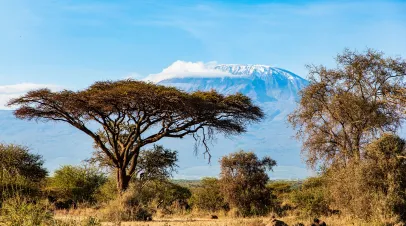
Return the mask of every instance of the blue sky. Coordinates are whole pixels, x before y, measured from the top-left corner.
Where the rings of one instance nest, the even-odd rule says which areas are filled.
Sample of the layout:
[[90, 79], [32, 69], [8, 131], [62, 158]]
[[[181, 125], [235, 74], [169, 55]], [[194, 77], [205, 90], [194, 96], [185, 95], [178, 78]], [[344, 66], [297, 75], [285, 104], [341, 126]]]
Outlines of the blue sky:
[[205, 62], [267, 64], [288, 69], [302, 76], [306, 76], [305, 64], [310, 63], [333, 65], [333, 57], [345, 47], [362, 50], [369, 47], [384, 51], [390, 55], [406, 56], [406, 1], [226, 1], [96, 1], [72, 0], [68, 1], [46, 0], [0, 0], [0, 86], [24, 83], [49, 84], [75, 89], [85, 87], [94, 81], [106, 79], [120, 79], [128, 76], [141, 77], [160, 72], [177, 60], [196, 62], [201, 61]]

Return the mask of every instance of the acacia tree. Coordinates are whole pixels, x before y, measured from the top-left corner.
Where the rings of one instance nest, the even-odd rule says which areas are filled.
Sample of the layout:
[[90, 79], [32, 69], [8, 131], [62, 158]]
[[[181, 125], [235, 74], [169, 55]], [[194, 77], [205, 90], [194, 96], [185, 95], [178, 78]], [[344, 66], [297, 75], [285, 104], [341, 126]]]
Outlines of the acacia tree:
[[[14, 111], [15, 116], [21, 119], [49, 120], [66, 122], [87, 134], [94, 140], [95, 144], [111, 162], [115, 166], [117, 173], [118, 190], [123, 192], [128, 186], [130, 179], [137, 170], [137, 161], [142, 147], [156, 142], [165, 137], [174, 138], [182, 138], [187, 135], [193, 135], [198, 143], [203, 144], [206, 149], [205, 153], [210, 153], [206, 144], [207, 140], [212, 138], [216, 131], [228, 135], [243, 133], [247, 123], [259, 121], [264, 115], [261, 109], [253, 104], [249, 98], [241, 94], [224, 96], [214, 91], [187, 93], [175, 88], [131, 80], [96, 82], [87, 89], [80, 91], [72, 91], [66, 90], [58, 92], [53, 92], [48, 89], [41, 89], [29, 92], [21, 97], [11, 100], [7, 105], [19, 107]], [[92, 121], [100, 124], [100, 129], [94, 131], [89, 125]]]
[[328, 69], [324, 66], [308, 66], [310, 83], [300, 94], [301, 98], [298, 108], [289, 116], [288, 120], [298, 132], [296, 137], [304, 141], [302, 152], [306, 155], [308, 164], [314, 168], [320, 162], [326, 165], [337, 164], [342, 166], [347, 164], [350, 160], [359, 161], [362, 157], [364, 147], [372, 140], [387, 131], [396, 131], [405, 118], [406, 82], [406, 61], [400, 58], [385, 57], [383, 53], [369, 49], [363, 53], [346, 50], [336, 58], [338, 68]]

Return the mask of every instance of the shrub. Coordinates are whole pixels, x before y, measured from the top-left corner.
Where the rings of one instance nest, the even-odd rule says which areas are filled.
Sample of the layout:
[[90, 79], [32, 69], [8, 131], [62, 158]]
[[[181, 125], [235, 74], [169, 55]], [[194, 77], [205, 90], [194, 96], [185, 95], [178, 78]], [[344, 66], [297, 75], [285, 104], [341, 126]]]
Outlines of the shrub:
[[88, 217], [84, 219], [83, 219], [81, 223], [82, 226], [100, 226], [103, 224], [101, 224], [100, 220], [96, 219], [98, 218], [92, 217]]
[[16, 193], [30, 195], [35, 195], [39, 192], [42, 180], [47, 176], [47, 172], [43, 165], [43, 161], [41, 156], [29, 153], [28, 148], [22, 146], [10, 144], [11, 145], [0, 144], [0, 187], [2, 196], [1, 199], [5, 199], [16, 195]]
[[[166, 180], [152, 180], [139, 182], [135, 180], [131, 182], [131, 186], [129, 190], [134, 190], [126, 192], [132, 194], [134, 199], [138, 201], [136, 202], [155, 210], [159, 209], [163, 210], [167, 212], [173, 212], [176, 210], [184, 210], [189, 208], [188, 200], [191, 196], [191, 191], [187, 188], [177, 184], [171, 182]], [[106, 183], [102, 186], [99, 189], [96, 196], [95, 196], [98, 201], [107, 203], [118, 198], [117, 192], [117, 188], [115, 178], [110, 177]]]
[[200, 186], [192, 190], [192, 196], [190, 199], [191, 205], [199, 210], [211, 212], [215, 212], [221, 210], [227, 210], [228, 206], [224, 200], [224, 196], [221, 194], [219, 182], [217, 178], [202, 178]]
[[229, 204], [231, 208], [237, 208], [242, 216], [259, 215], [263, 215], [268, 213], [271, 203], [270, 190], [265, 186], [269, 178], [266, 172], [268, 170], [272, 170], [272, 167], [276, 165], [275, 161], [268, 157], [264, 157], [263, 159], [259, 159], [253, 152], [248, 152], [240, 151], [223, 157], [220, 162], [221, 166], [220, 185], [222, 193]]
[[366, 220], [383, 221], [389, 219], [406, 221], [406, 176], [404, 172], [406, 171], [406, 159], [401, 156], [406, 156], [405, 145], [405, 141], [394, 135], [386, 134], [367, 146], [363, 159], [359, 162], [349, 162], [345, 168], [331, 168], [328, 172], [329, 178], [329, 190], [334, 205], [344, 213], [350, 215]]
[[270, 189], [271, 195], [272, 204], [271, 207], [271, 211], [281, 216], [287, 213], [287, 211], [292, 209], [290, 198], [292, 192], [299, 186], [299, 182], [289, 181], [271, 181], [271, 182], [267, 184], [268, 189]]
[[53, 219], [49, 225], [56, 226], [100, 226], [102, 225], [99, 219], [98, 219], [94, 217], [90, 216], [91, 217], [87, 217], [81, 220], [69, 219], [62, 219], [64, 220], [57, 219]]
[[9, 226], [42, 226], [49, 225], [52, 219], [52, 215], [47, 205], [35, 200], [30, 200], [19, 195], [18, 195], [13, 198], [8, 199], [4, 201], [2, 206], [1, 213], [1, 222], [2, 222]]
[[154, 180], [144, 186], [142, 190], [143, 194], [149, 192], [153, 192], [151, 203], [152, 200], [156, 205], [156, 209], [160, 209], [170, 213], [174, 213], [176, 211], [183, 211], [189, 209], [188, 199], [192, 196], [191, 191], [187, 188], [171, 182], [169, 181], [164, 181]]
[[59, 169], [55, 171], [54, 176], [50, 178], [48, 190], [60, 200], [70, 200], [74, 203], [83, 202], [95, 202], [95, 194], [99, 187], [105, 183], [107, 179], [105, 175], [98, 169], [94, 167], [90, 166], [74, 166], [66, 165], [68, 166], [63, 166]]
[[293, 191], [290, 195], [290, 200], [300, 215], [303, 215], [307, 217], [317, 216], [324, 215], [328, 214], [329, 210], [329, 204], [326, 187], [326, 183], [323, 177], [312, 177], [314, 178], [309, 178], [303, 182], [303, 184], [297, 189]]
[[138, 190], [134, 188], [133, 183], [127, 190], [115, 199], [110, 201], [101, 209], [100, 214], [101, 219], [117, 223], [123, 221], [136, 221], [152, 219], [152, 213], [151, 215], [152, 210], [147, 206], [140, 202], [140, 194]]
[[106, 182], [98, 188], [98, 189], [95, 193], [94, 197], [97, 203], [103, 203], [116, 199], [118, 196], [118, 192], [116, 179], [114, 175], [110, 175], [106, 180]]

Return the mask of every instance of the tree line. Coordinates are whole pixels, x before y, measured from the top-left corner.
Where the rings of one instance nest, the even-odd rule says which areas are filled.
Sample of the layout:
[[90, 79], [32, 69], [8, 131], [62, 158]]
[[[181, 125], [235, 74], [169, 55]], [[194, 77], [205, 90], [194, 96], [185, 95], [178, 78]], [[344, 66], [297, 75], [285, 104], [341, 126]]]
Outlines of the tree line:
[[[98, 216], [102, 219], [111, 220], [146, 220], [151, 218], [153, 213], [158, 211], [168, 214], [198, 211], [215, 214], [220, 211], [226, 212], [233, 211], [235, 216], [244, 216], [263, 215], [271, 211], [272, 203], [270, 189], [267, 185], [269, 179], [267, 172], [275, 166], [276, 162], [268, 157], [258, 158], [254, 153], [241, 151], [222, 157], [221, 162], [221, 172], [218, 178], [204, 178], [197, 186], [181, 185], [171, 180], [172, 173], [176, 170], [177, 152], [158, 146], [140, 151], [139, 168], [143, 175], [139, 178], [132, 178], [129, 183], [129, 187], [125, 192], [121, 192], [117, 186], [117, 179], [112, 172], [100, 170], [99, 166], [86, 162], [79, 166], [66, 165], [62, 166], [49, 176], [41, 156], [30, 153], [28, 149], [22, 146], [10, 145], [1, 145], [0, 150], [0, 166], [3, 170], [0, 184], [2, 189], [1, 206], [10, 205], [10, 201], [14, 201], [16, 196], [21, 196], [31, 200], [45, 200], [49, 203], [48, 210], [59, 210], [101, 206], [105, 213]], [[7, 208], [2, 214], [7, 215]], [[157, 157], [161, 158], [157, 165]]]

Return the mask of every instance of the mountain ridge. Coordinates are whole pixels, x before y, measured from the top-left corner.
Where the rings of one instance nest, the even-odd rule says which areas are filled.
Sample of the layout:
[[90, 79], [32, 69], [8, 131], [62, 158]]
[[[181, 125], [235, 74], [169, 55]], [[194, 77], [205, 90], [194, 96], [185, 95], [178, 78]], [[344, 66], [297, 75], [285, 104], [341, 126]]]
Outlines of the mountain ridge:
[[308, 84], [307, 80], [287, 70], [264, 65], [236, 64], [218, 64], [212, 68], [221, 72], [229, 73], [229, 75], [220, 74], [217, 76], [213, 75], [207, 76], [196, 76], [198, 75], [176, 77], [163, 80], [157, 83], [164, 85], [173, 86], [188, 92], [199, 90], [209, 90], [214, 89], [224, 94], [230, 94], [240, 92], [259, 102], [270, 102], [280, 100], [292, 99], [294, 102], [299, 100], [298, 92]]

